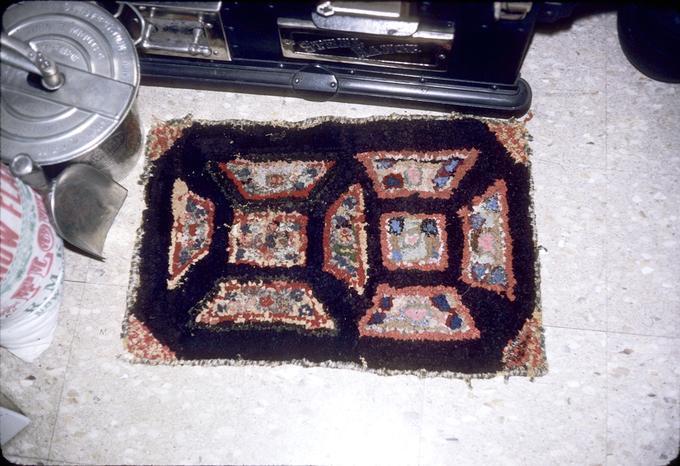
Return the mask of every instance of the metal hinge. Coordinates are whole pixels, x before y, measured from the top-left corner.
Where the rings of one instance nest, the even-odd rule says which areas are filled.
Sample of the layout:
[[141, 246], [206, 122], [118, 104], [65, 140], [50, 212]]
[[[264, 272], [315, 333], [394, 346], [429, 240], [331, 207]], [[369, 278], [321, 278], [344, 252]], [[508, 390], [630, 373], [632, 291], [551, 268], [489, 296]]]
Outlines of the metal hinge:
[[320, 15], [326, 17], [336, 14], [344, 14], [382, 18], [398, 18], [401, 16], [405, 2], [397, 1], [384, 1], [372, 2], [350, 1], [336, 1], [324, 1], [317, 6], [316, 12]]
[[132, 21], [137, 23], [137, 28], [140, 32], [134, 43], [145, 52], [163, 55], [180, 56], [227, 61], [231, 59], [228, 45], [220, 16], [221, 2], [182, 2], [138, 1], [118, 1], [119, 9], [115, 16], [120, 18], [125, 7], [129, 8], [134, 14]]
[[411, 16], [411, 3], [403, 1], [390, 1], [370, 2], [333, 0], [319, 3], [311, 16], [314, 23], [318, 28], [336, 31], [353, 32], [376, 35], [393, 36], [412, 36], [418, 31], [419, 25], [418, 18]]
[[506, 20], [519, 21], [525, 19], [532, 7], [532, 2], [494, 2], [494, 20]]

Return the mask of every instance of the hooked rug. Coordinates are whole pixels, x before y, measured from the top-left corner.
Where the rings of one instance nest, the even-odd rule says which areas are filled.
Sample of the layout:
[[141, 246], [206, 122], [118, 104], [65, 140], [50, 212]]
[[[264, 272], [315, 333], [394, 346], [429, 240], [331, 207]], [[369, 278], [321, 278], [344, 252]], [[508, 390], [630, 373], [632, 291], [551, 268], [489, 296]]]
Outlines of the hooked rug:
[[528, 136], [522, 122], [454, 117], [441, 118], [414, 116], [356, 120], [325, 118], [296, 123], [216, 122], [177, 120], [156, 125], [148, 135], [144, 180], [146, 205], [136, 247], [123, 334], [125, 345], [133, 361], [160, 364], [297, 364], [357, 368], [383, 373], [477, 377], [500, 375], [541, 375], [546, 371], [532, 210]]

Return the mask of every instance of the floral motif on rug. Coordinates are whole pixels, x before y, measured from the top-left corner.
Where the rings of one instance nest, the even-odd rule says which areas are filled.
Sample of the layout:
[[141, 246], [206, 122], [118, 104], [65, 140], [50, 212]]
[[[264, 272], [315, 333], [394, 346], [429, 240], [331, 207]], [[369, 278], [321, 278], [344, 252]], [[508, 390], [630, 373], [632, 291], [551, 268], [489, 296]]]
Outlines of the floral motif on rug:
[[134, 260], [128, 312], [124, 327], [125, 345], [134, 360], [157, 364], [272, 364], [287, 363], [347, 367], [379, 372], [483, 378], [497, 374], [539, 376], [547, 371], [538, 292], [538, 274], [531, 208], [531, 178], [527, 152], [517, 153], [523, 129], [518, 123], [458, 118], [403, 117], [361, 120], [325, 120], [286, 124], [178, 121], [155, 127], [149, 143], [142, 228]]
[[365, 207], [363, 190], [360, 184], [354, 184], [333, 203], [327, 212], [324, 225], [324, 263], [323, 270], [343, 281], [351, 288], [355, 289], [361, 296], [364, 292], [368, 277], [367, 238], [364, 211]]
[[171, 242], [168, 267], [170, 277], [167, 283], [168, 290], [177, 287], [181, 279], [191, 266], [207, 255], [211, 243], [213, 231], [214, 204], [210, 200], [202, 198], [189, 190], [187, 184], [180, 179], [176, 179], [173, 185], [172, 202], [173, 224], [171, 234]]
[[384, 214], [380, 217], [381, 245], [383, 264], [388, 270], [409, 269], [415, 269], [424, 271], [443, 270], [448, 267], [446, 224], [445, 216], [441, 214], [411, 214], [407, 212], [391, 212]]
[[258, 200], [284, 198], [290, 197], [295, 198], [304, 198], [325, 175], [335, 162], [330, 161], [286, 161], [256, 162], [238, 158], [233, 161], [219, 164], [220, 168], [236, 186], [238, 190], [245, 199], [252, 200]]
[[270, 211], [244, 212], [236, 209], [229, 236], [228, 261], [235, 264], [247, 264], [262, 267], [288, 267], [305, 265], [306, 259], [307, 235], [306, 231], [307, 223], [307, 217], [297, 212]]
[[363, 163], [373, 183], [374, 189], [380, 198], [393, 198], [406, 197], [414, 194], [424, 198], [449, 198], [467, 172], [475, 164], [479, 151], [474, 150], [447, 150], [422, 152], [412, 151], [388, 151], [366, 152], [357, 154], [356, 158]]
[[214, 328], [225, 328], [216, 326], [226, 323], [231, 324], [226, 328], [231, 329], [244, 325], [249, 326], [261, 324], [282, 324], [302, 327], [306, 330], [335, 329], [335, 324], [325, 311], [323, 306], [313, 295], [312, 289], [306, 283], [283, 281], [261, 282], [249, 282], [241, 283], [233, 280], [228, 282], [222, 282], [217, 285], [217, 293], [204, 304], [198, 307], [198, 314], [195, 319], [196, 323]]
[[397, 289], [385, 284], [380, 284], [374, 298], [374, 304], [359, 322], [359, 331], [362, 336], [367, 336], [400, 340], [423, 340], [448, 341], [480, 338], [480, 332], [476, 327], [468, 309], [463, 304], [455, 288], [439, 286], [433, 287], [406, 287]]
[[508, 220], [507, 186], [503, 180], [497, 180], [486, 190], [484, 194], [473, 199], [470, 207], [466, 206], [461, 208], [458, 213], [462, 220], [464, 242], [462, 268], [462, 280], [466, 283], [500, 293], [505, 294], [511, 301], [515, 299], [514, 293], [515, 281], [512, 260], [512, 239], [509, 231]]

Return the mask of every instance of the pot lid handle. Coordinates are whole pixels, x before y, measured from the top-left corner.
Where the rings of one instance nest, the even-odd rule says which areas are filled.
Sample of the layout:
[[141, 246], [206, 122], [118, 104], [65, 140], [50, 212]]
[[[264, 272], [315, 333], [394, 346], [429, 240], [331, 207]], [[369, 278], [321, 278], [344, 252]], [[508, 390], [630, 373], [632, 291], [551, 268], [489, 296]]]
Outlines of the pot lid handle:
[[34, 49], [28, 44], [16, 38], [10, 36], [3, 31], [0, 35], [0, 57], [1, 61], [7, 64], [38, 75], [42, 77], [42, 85], [48, 90], [52, 91], [61, 87], [64, 82], [63, 76], [60, 72], [55, 62], [40, 51]]

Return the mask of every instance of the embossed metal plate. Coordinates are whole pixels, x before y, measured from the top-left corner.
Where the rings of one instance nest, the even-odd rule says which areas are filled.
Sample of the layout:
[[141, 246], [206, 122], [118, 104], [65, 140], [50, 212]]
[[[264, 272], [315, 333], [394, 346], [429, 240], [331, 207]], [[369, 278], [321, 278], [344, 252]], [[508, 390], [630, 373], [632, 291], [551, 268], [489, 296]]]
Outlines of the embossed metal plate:
[[381, 35], [362, 34], [343, 31], [335, 31], [317, 28], [313, 22], [293, 19], [279, 18], [278, 23], [281, 46], [283, 56], [289, 58], [310, 59], [388, 67], [404, 67], [442, 71], [446, 70], [453, 39], [453, 27], [439, 30], [420, 30], [408, 37]]

